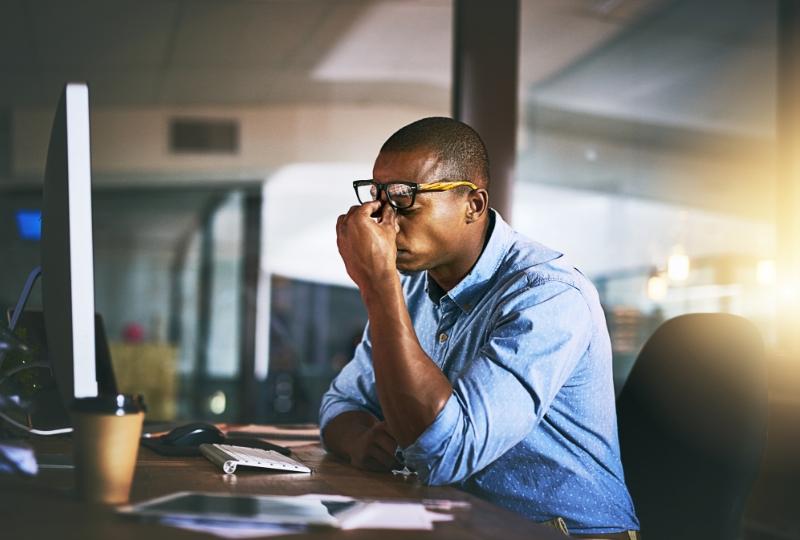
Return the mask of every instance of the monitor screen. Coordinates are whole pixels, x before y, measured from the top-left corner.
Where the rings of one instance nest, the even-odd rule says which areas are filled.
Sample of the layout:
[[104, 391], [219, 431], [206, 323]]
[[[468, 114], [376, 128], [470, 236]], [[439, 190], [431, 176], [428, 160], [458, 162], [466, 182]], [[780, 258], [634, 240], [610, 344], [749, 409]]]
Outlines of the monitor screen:
[[63, 399], [69, 404], [74, 397], [95, 397], [98, 391], [96, 374], [95, 349], [95, 319], [91, 187], [89, 102], [88, 85], [81, 83], [69, 83], [65, 87], [55, 114], [47, 156], [43, 194], [42, 245], [42, 294], [45, 328], [52, 367]]

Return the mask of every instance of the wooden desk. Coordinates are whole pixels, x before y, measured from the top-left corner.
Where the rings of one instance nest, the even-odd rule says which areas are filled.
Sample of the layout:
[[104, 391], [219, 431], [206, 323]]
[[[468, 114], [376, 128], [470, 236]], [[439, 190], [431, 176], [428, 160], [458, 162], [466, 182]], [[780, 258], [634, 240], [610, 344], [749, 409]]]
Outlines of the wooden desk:
[[[182, 490], [197, 490], [251, 494], [298, 495], [308, 493], [327, 493], [369, 498], [415, 500], [437, 498], [469, 501], [471, 509], [454, 511], [455, 521], [436, 523], [434, 531], [384, 531], [368, 530], [348, 531], [326, 530], [282, 537], [288, 540], [372, 539], [391, 540], [405, 538], [533, 540], [556, 540], [565, 538], [547, 528], [533, 523], [513, 513], [451, 487], [429, 487], [386, 474], [371, 473], [358, 470], [325, 453], [317, 444], [294, 448], [294, 456], [315, 470], [314, 474], [276, 474], [247, 471], [226, 475], [204, 458], [167, 458], [141, 447], [131, 496], [132, 503]], [[46, 469], [33, 479], [0, 476], [0, 540], [63, 540], [67, 539], [140, 540], [215, 538], [207, 535], [121, 517], [106, 509], [79, 502], [73, 495], [74, 471]], [[68, 453], [71, 446], [69, 438], [32, 441], [39, 453]]]

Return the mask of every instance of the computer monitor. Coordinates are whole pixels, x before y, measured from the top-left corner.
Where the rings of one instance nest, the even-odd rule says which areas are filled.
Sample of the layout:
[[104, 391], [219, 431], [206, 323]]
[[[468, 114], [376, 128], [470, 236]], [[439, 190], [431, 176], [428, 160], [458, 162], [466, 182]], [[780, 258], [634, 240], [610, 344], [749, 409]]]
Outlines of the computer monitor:
[[74, 398], [98, 396], [96, 365], [94, 280], [91, 187], [89, 102], [88, 85], [81, 83], [69, 83], [64, 88], [54, 118], [47, 156], [44, 185], [42, 221], [42, 298], [46, 336], [51, 365], [63, 400], [68, 403]]

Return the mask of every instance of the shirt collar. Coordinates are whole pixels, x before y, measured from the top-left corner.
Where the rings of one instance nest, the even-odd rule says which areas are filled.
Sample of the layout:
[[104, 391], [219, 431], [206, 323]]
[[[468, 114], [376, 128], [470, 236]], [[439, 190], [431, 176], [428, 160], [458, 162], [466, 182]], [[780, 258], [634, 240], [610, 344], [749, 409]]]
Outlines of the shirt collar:
[[[476, 263], [467, 275], [445, 295], [451, 299], [465, 314], [470, 312], [489, 287], [493, 278], [515, 239], [516, 233], [502, 218], [496, 210], [490, 208], [490, 237]], [[559, 257], [560, 253], [540, 246], [542, 249], [531, 262], [537, 264]], [[432, 282], [426, 271], [427, 290], [431, 287], [435, 290], [439, 288]]]

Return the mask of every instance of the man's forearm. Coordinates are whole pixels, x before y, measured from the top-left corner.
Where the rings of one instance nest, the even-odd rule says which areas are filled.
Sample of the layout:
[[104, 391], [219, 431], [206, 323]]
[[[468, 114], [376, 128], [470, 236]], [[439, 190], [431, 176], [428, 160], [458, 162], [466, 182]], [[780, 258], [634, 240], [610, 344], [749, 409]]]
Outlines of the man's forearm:
[[452, 393], [452, 387], [446, 377], [420, 346], [408, 313], [398, 276], [394, 274], [387, 279], [376, 280], [368, 287], [364, 287], [361, 291], [369, 315], [372, 347], [373, 368], [375, 373], [378, 398], [390, 431], [401, 446], [406, 446], [414, 442], [434, 420]]
[[352, 444], [362, 433], [380, 421], [370, 413], [363, 411], [347, 411], [333, 418], [326, 426], [322, 433], [322, 437], [328, 449], [338, 456], [348, 460], [352, 457]]

